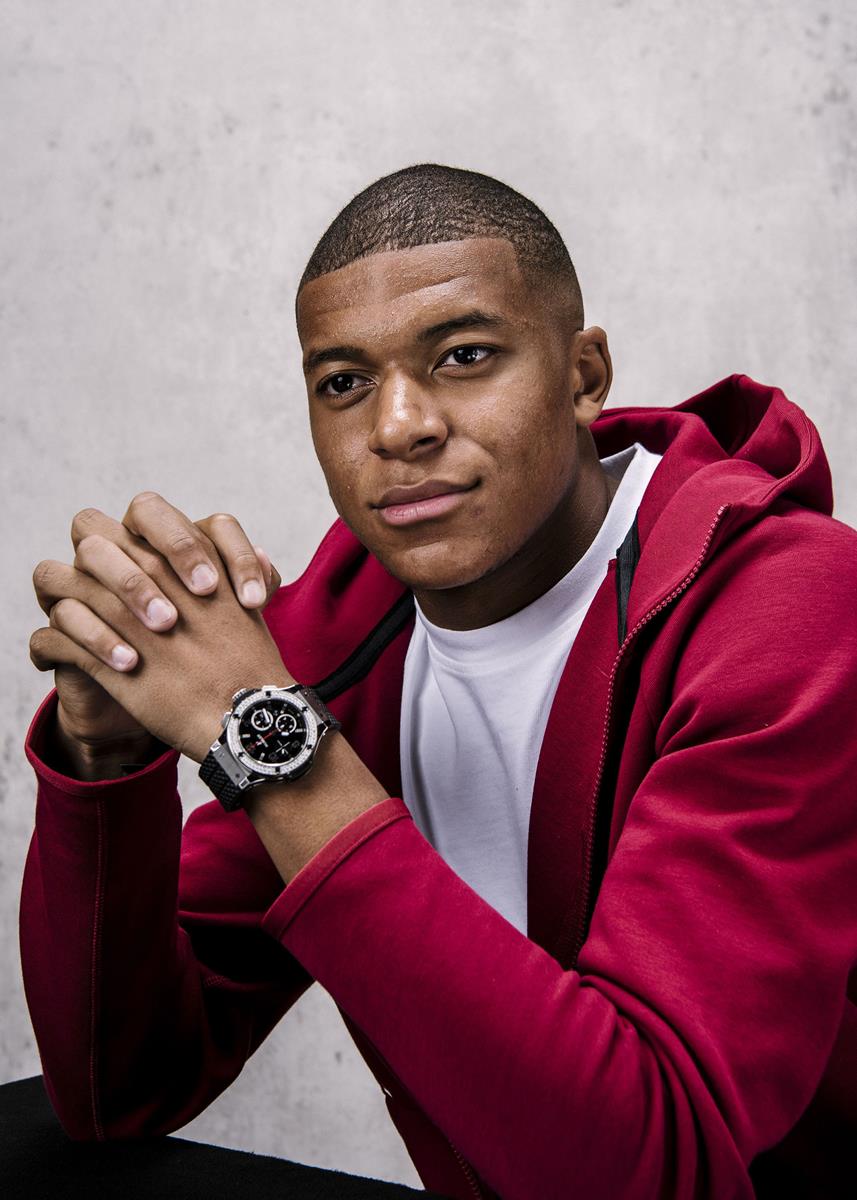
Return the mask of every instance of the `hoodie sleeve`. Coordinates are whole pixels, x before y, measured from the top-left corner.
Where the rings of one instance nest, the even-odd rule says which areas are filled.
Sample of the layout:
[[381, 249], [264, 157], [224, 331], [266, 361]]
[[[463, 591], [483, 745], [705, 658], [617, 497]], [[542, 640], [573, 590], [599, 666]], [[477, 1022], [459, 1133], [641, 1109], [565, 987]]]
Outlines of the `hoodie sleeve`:
[[813, 540], [788, 527], [741, 537], [694, 585], [692, 612], [662, 695], [646, 694], [655, 753], [634, 795], [605, 873], [586, 942], [571, 971], [518, 931], [455, 874], [419, 832], [400, 800], [399, 820], [358, 818], [334, 837], [287, 886], [265, 915], [261, 924], [311, 972], [380, 1050], [412, 1098], [504, 1200], [585, 1195], [591, 1200], [752, 1200], [749, 1163], [793, 1127], [818, 1086], [842, 1019], [848, 977], [857, 959], [857, 741], [854, 737], [857, 565], [854, 534], [839, 524]]
[[182, 809], [176, 786], [178, 755], [172, 750], [134, 774], [115, 781], [83, 782], [59, 774], [44, 762], [45, 740], [55, 718], [56, 692], [52, 692], [34, 717], [25, 748], [38, 780], [35, 826], [25, 865], [20, 904], [20, 946], [24, 987], [49, 1096], [66, 1133], [78, 1141], [172, 1133], [197, 1115], [237, 1077], [244, 1063], [312, 980], [289, 954], [260, 932], [259, 921], [283, 884], [244, 812], [226, 814], [216, 800], [192, 811], [182, 833]]

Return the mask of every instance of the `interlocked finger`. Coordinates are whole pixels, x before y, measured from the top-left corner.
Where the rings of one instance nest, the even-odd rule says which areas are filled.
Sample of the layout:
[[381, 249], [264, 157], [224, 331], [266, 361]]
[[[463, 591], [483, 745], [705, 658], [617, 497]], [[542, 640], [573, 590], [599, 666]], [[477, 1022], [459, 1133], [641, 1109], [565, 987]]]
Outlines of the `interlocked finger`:
[[135, 616], [153, 631], [162, 631], [173, 626], [177, 618], [176, 607], [151, 576], [160, 573], [153, 562], [148, 573], [137, 559], [143, 557], [138, 547], [130, 546], [128, 552], [109, 538], [92, 532], [77, 543], [74, 566], [101, 583], [115, 594]]
[[31, 662], [40, 671], [54, 670], [63, 666], [74, 666], [95, 678], [103, 671], [102, 663], [71, 638], [55, 627], [44, 627], [36, 630], [31, 636], [29, 644], [29, 651]]
[[210, 539], [227, 569], [235, 594], [244, 606], [250, 608], [259, 608], [265, 605], [273, 592], [279, 587], [280, 577], [273, 567], [268, 556], [261, 548], [253, 546], [240, 524], [234, 516], [226, 513], [217, 513], [196, 522], [196, 526]]
[[64, 634], [94, 658], [117, 671], [130, 671], [137, 665], [138, 657], [136, 649], [123, 640], [112, 628], [85, 604], [75, 598], [67, 597], [59, 600], [51, 607], [49, 615], [50, 626]]
[[56, 602], [65, 597], [74, 596], [85, 601], [90, 590], [90, 581], [80, 572], [68, 564], [52, 560], [43, 560], [35, 567], [32, 578], [37, 601], [47, 616]]
[[142, 647], [139, 638], [149, 638], [150, 632], [112, 591], [92, 576], [71, 565], [51, 560], [43, 560], [36, 567], [32, 576], [38, 604], [54, 625], [63, 620], [63, 610], [74, 612], [74, 606], [69, 607], [64, 601], [78, 602], [106, 627], [115, 632], [116, 641], [140, 651]]
[[143, 492], [134, 497], [123, 518], [122, 525], [132, 534], [146, 542], [166, 559], [187, 588], [196, 595], [207, 595], [217, 588], [219, 573], [216, 553], [212, 553], [211, 543], [204, 533], [179, 510], [155, 492]]

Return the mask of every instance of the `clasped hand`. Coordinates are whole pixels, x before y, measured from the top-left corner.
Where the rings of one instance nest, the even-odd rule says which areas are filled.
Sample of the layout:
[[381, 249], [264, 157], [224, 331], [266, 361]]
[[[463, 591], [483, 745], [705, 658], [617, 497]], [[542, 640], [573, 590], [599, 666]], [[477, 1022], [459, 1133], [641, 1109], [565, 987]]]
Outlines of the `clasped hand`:
[[30, 657], [37, 669], [56, 671], [59, 733], [95, 759], [120, 744], [127, 746], [156, 738], [200, 763], [220, 729], [220, 718], [238, 688], [269, 683], [294, 683], [260, 613], [281, 581], [265, 553], [252, 545], [233, 516], [218, 513], [195, 524], [156, 493], [143, 492], [133, 499], [121, 523], [92, 508], [77, 513], [70, 529], [76, 556], [72, 565], [45, 559], [36, 566], [33, 578], [38, 604], [49, 617], [49, 626], [35, 631], [30, 640]]

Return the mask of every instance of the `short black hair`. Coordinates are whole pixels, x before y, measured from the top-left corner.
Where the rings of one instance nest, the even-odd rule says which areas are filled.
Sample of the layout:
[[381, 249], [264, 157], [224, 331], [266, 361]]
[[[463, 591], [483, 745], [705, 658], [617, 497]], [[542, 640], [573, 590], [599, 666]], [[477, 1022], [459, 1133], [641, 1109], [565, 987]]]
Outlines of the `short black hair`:
[[372, 254], [476, 237], [501, 237], [511, 242], [523, 272], [549, 280], [555, 296], [566, 301], [576, 328], [583, 327], [583, 302], [575, 268], [560, 233], [536, 204], [509, 186], [483, 173], [426, 162], [401, 169], [376, 180], [353, 198], [331, 223], [312, 253], [300, 281], [298, 292], [310, 281]]

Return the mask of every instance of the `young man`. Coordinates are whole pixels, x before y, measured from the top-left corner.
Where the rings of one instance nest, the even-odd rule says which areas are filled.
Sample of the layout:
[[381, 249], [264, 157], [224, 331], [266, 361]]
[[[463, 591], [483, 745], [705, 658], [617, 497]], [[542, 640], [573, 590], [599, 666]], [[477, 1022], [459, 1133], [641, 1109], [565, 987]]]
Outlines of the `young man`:
[[[40, 563], [34, 581], [51, 626], [34, 633], [30, 653], [39, 669], [55, 669], [57, 687], [36, 715], [26, 748], [39, 780], [35, 832], [24, 876], [20, 930], [26, 990], [51, 1099], [70, 1136], [95, 1140], [174, 1131], [207, 1107], [314, 978], [334, 996], [427, 1186], [453, 1197], [597, 1197], [620, 1200], [749, 1197], [777, 1162], [806, 1194], [829, 1194], [857, 1122], [857, 842], [855, 708], [857, 534], [833, 518], [829, 471], [814, 425], [779, 391], [736, 374], [678, 406], [602, 410], [612, 377], [605, 331], [586, 327], [575, 271], [556, 230], [529, 200], [484, 175], [424, 165], [378, 180], [341, 212], [311, 257], [296, 301], [314, 443], [338, 516], [303, 575], [285, 588], [230, 516], [194, 523], [151, 492], [136, 497], [121, 523], [88, 509], [73, 521], [74, 565]], [[218, 797], [183, 819], [175, 787], [177, 751], [191, 756]]]

